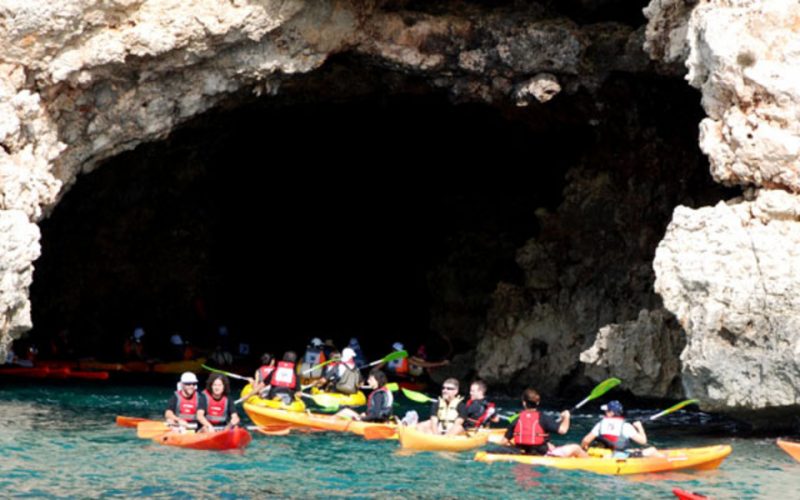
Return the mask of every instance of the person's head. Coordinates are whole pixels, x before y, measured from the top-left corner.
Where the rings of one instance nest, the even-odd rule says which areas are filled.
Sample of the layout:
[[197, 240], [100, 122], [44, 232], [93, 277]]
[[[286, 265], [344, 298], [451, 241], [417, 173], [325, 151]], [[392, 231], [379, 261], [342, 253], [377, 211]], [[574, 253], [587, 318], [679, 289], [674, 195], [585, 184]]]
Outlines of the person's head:
[[311, 346], [315, 348], [321, 348], [323, 345], [323, 343], [321, 339], [314, 337], [310, 342], [310, 346]]
[[360, 347], [360, 345], [358, 339], [355, 337], [351, 337], [348, 343], [348, 346], [354, 349], [359, 349]]
[[538, 392], [531, 388], [528, 388], [523, 391], [522, 398], [522, 403], [524, 408], [529, 409], [534, 409], [538, 407], [540, 403], [541, 398]]
[[183, 393], [187, 396], [191, 396], [195, 392], [197, 388], [198, 380], [196, 376], [193, 372], [185, 372], [181, 375], [179, 384]]
[[458, 395], [459, 385], [459, 381], [454, 378], [448, 378], [443, 382], [442, 387], [442, 396], [446, 401], [450, 401]]
[[470, 386], [470, 399], [481, 400], [479, 399], [484, 399], [487, 391], [487, 386], [485, 382], [479, 379], [472, 382]]
[[267, 366], [268, 366], [274, 363], [274, 359], [272, 354], [268, 353], [264, 353], [261, 357], [261, 364]]
[[207, 378], [206, 389], [214, 397], [218, 398], [228, 394], [230, 390], [229, 380], [225, 375], [218, 373], [213, 373]]
[[297, 358], [296, 352], [292, 351], [286, 351], [283, 356], [283, 361], [288, 362], [296, 362]]
[[348, 347], [343, 349], [341, 355], [341, 361], [345, 363], [351, 362], [355, 357], [355, 353], [352, 349]]
[[613, 400], [608, 403], [601, 406], [601, 410], [605, 412], [607, 416], [622, 416], [624, 412], [622, 404], [617, 400]]
[[387, 384], [388, 380], [386, 374], [381, 370], [377, 369], [370, 372], [368, 380], [368, 385], [373, 388], [377, 388], [382, 387]]
[[402, 351], [404, 350], [404, 346], [403, 344], [399, 342], [395, 342], [392, 346], [392, 348], [396, 351]]

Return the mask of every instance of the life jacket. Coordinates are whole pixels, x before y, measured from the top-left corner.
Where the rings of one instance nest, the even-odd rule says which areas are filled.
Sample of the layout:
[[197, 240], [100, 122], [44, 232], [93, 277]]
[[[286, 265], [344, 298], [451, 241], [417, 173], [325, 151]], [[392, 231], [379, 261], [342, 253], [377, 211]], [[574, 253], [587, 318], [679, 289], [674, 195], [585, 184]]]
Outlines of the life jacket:
[[175, 393], [177, 397], [177, 403], [173, 411], [177, 417], [187, 422], [192, 423], [196, 422], [196, 415], [198, 407], [198, 395], [196, 390], [193, 394], [192, 397], [187, 399], [180, 390]]
[[384, 403], [383, 407], [378, 409], [376, 413], [383, 418], [387, 418], [391, 415], [393, 406], [393, 393], [384, 386], [374, 390], [369, 396], [367, 404], [368, 412], [373, 406], [373, 398], [377, 393], [382, 392], [385, 394]]
[[350, 364], [342, 362], [339, 367], [339, 374], [335, 384], [336, 391], [345, 394], [354, 394], [358, 391], [358, 387], [361, 381], [360, 371], [355, 367], [355, 363]]
[[409, 362], [408, 365], [408, 371], [410, 375], [414, 377], [418, 377], [422, 376], [424, 372], [424, 368], [422, 366], [412, 363], [414, 362]]
[[206, 401], [206, 409], [205, 416], [208, 421], [214, 425], [223, 425], [227, 423], [228, 409], [228, 400], [227, 396], [223, 396], [218, 400], [214, 399], [212, 395], [206, 390], [202, 391]]
[[279, 361], [271, 376], [270, 385], [274, 388], [287, 388], [294, 389], [296, 385], [295, 363], [283, 361]]
[[436, 416], [439, 422], [439, 431], [443, 433], [447, 431], [455, 422], [458, 417], [459, 419], [458, 408], [459, 404], [464, 400], [459, 394], [448, 403], [440, 396], [438, 400], [438, 408]]
[[[302, 374], [311, 368], [326, 361], [326, 357], [322, 349], [320, 348], [309, 346], [306, 350], [302, 364], [298, 367], [298, 371]], [[304, 375], [311, 378], [318, 378], [322, 376], [322, 368], [318, 368]]]
[[388, 362], [386, 366], [388, 370], [396, 375], [405, 376], [409, 375], [409, 366], [407, 358], [403, 358], [394, 360]]
[[494, 403], [488, 402], [484, 399], [478, 400], [469, 399], [466, 404], [467, 408], [467, 414], [471, 413], [470, 408], [475, 404], [480, 412], [478, 418], [468, 417], [466, 419], [470, 426], [477, 428], [485, 424], [488, 425], [488, 420], [495, 412], [495, 407]]
[[549, 439], [549, 435], [542, 427], [540, 421], [540, 413], [535, 410], [526, 410], [521, 412], [515, 427], [513, 434], [514, 440], [514, 444], [518, 445], [533, 446], [538, 446], [547, 443]]
[[258, 368], [258, 373], [261, 381], [265, 383], [269, 383], [272, 374], [275, 369], [275, 366], [266, 365], [262, 365], [262, 366]]
[[616, 417], [604, 417], [601, 421], [599, 431], [600, 432], [599, 439], [608, 447], [615, 450], [623, 450], [629, 447], [629, 440], [623, 436], [623, 432], [625, 421], [624, 417], [614, 416]]

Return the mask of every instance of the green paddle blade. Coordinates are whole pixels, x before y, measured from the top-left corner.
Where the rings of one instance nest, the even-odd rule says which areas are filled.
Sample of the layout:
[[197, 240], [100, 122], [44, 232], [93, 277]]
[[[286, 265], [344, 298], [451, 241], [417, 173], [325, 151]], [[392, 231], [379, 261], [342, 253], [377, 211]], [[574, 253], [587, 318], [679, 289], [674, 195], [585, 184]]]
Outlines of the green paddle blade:
[[621, 383], [621, 380], [617, 378], [610, 378], [597, 385], [589, 395], [588, 400], [592, 400], [597, 398], [603, 395], [611, 389], [615, 387]]
[[399, 386], [398, 383], [394, 382], [390, 382], [392, 383], [387, 383], [385, 386], [389, 391], [394, 392], [398, 391], [399, 390]]
[[408, 357], [408, 353], [404, 350], [400, 350], [402, 351], [395, 351], [389, 354], [385, 357], [383, 358], [382, 362], [387, 362], [405, 358]]
[[689, 399], [681, 402], [673, 406], [650, 417], [649, 420], [654, 420], [661, 417], [677, 411], [691, 404], [695, 404], [701, 402], [696, 399]]
[[404, 395], [409, 399], [415, 402], [422, 403], [426, 403], [431, 402], [436, 400], [422, 393], [415, 391], [409, 390], [405, 388], [401, 388]]

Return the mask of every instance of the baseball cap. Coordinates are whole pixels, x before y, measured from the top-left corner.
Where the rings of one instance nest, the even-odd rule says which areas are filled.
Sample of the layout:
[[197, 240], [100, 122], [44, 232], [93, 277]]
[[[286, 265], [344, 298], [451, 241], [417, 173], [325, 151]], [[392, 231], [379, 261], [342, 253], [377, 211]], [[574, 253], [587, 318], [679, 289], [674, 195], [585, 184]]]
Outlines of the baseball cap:
[[400, 351], [404, 350], [404, 346], [402, 343], [398, 342], [397, 342], [393, 344], [392, 347], [395, 350]]
[[344, 363], [345, 362], [352, 360], [355, 356], [355, 352], [350, 348], [344, 348], [341, 355], [341, 359]]
[[613, 400], [608, 403], [601, 406], [601, 411], [608, 411], [612, 412], [617, 415], [622, 415], [623, 411], [623, 407], [621, 403], [617, 400]]
[[183, 384], [197, 384], [198, 380], [196, 376], [193, 372], [185, 372], [181, 375], [180, 382]]

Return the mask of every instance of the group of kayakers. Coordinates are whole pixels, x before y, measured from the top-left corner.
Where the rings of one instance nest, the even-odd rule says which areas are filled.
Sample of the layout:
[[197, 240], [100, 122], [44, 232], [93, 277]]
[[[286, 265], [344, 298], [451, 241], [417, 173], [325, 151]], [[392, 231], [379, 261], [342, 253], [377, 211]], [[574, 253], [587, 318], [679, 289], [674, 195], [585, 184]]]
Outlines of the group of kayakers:
[[193, 372], [185, 372], [181, 376], [177, 389], [170, 399], [164, 414], [166, 421], [170, 424], [180, 429], [195, 428], [200, 432], [211, 432], [220, 427], [235, 426], [240, 423], [240, 419], [230, 398], [230, 386], [228, 378], [224, 375], [216, 373], [212, 373], [207, 380], [205, 389], [201, 392], [197, 391], [199, 380]]

